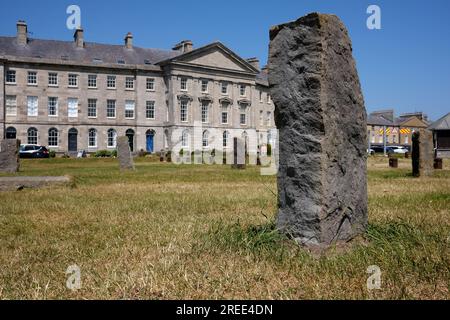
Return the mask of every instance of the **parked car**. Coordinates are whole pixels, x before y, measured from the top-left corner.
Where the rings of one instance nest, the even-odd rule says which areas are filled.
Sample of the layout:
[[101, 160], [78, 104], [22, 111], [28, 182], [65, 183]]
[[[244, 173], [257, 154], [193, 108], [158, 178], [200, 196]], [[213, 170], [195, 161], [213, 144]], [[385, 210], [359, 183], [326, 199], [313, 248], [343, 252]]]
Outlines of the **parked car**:
[[49, 151], [46, 147], [37, 145], [25, 144], [21, 144], [23, 145], [20, 145], [19, 153], [19, 157], [22, 158], [49, 158]]
[[372, 155], [376, 154], [375, 153], [375, 150], [371, 148], [369, 149], [367, 149], [367, 154]]
[[387, 151], [388, 155], [390, 153], [400, 154], [404, 154], [409, 152], [409, 151], [406, 147], [400, 146], [389, 146], [389, 149]]

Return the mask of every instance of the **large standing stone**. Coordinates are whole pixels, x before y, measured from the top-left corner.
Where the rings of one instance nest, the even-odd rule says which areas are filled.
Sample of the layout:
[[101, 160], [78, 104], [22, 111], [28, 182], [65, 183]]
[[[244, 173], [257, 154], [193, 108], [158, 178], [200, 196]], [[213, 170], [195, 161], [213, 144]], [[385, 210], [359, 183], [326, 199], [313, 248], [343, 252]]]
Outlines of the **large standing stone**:
[[276, 124], [279, 131], [279, 166], [278, 179], [279, 209], [277, 224], [280, 229], [294, 237], [300, 243], [311, 246], [326, 246], [339, 241], [348, 241], [365, 231], [367, 224], [366, 128], [366, 113], [358, 75], [352, 53], [352, 47], [346, 28], [337, 16], [312, 13], [293, 22], [273, 27], [270, 32], [269, 75], [269, 84], [275, 107]]
[[0, 148], [0, 172], [14, 173], [19, 171], [19, 154], [20, 140], [12, 139], [6, 139], [1, 141]]
[[122, 136], [117, 138], [117, 153], [119, 161], [120, 169], [123, 170], [134, 170], [134, 163], [129, 144], [129, 140], [127, 136]]
[[412, 169], [414, 177], [425, 176], [430, 176], [433, 174], [434, 166], [434, 149], [432, 132], [426, 129], [421, 129], [413, 133], [412, 140]]
[[235, 169], [244, 169], [246, 168], [245, 149], [245, 145], [243, 141], [242, 140], [235, 137], [233, 140], [233, 161], [232, 168]]

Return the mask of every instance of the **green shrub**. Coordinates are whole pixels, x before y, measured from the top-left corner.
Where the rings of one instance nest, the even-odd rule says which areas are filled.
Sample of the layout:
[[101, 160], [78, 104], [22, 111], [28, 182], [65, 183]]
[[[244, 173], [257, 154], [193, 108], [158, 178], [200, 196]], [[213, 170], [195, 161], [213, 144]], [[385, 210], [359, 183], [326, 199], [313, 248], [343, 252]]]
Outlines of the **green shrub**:
[[54, 150], [50, 150], [49, 153], [49, 157], [51, 158], [55, 158], [56, 156], [56, 152]]
[[106, 150], [101, 150], [97, 151], [94, 155], [94, 157], [98, 158], [102, 158], [111, 157], [112, 155], [112, 153], [110, 151]]
[[111, 157], [117, 157], [117, 150], [113, 150], [111, 153]]

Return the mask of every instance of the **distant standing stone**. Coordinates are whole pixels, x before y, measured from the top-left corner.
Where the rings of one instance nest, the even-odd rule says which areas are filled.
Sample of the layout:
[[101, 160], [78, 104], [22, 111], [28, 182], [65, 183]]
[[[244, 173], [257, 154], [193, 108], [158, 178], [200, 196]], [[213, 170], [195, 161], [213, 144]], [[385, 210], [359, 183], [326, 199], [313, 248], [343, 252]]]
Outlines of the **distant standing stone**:
[[1, 141], [0, 148], [0, 172], [9, 173], [14, 173], [19, 171], [19, 154], [20, 140], [12, 139], [6, 139]]
[[421, 129], [413, 133], [412, 140], [412, 171], [414, 177], [426, 176], [430, 176], [433, 174], [434, 166], [434, 151], [432, 131], [425, 129]]
[[235, 169], [246, 169], [245, 148], [244, 142], [242, 140], [235, 137], [233, 140], [233, 161], [232, 168]]
[[367, 224], [366, 121], [366, 113], [358, 75], [352, 53], [352, 47], [346, 28], [337, 16], [312, 13], [295, 21], [274, 27], [270, 30], [269, 81], [271, 95], [275, 104], [275, 118], [279, 134], [279, 161], [278, 184], [279, 210], [277, 220], [278, 228], [295, 238], [299, 243], [309, 246], [326, 247], [332, 243], [349, 241], [365, 231]]
[[119, 161], [120, 169], [123, 170], [134, 170], [134, 164], [133, 159], [130, 148], [129, 143], [128, 137], [124, 136], [122, 136], [117, 138], [117, 152]]

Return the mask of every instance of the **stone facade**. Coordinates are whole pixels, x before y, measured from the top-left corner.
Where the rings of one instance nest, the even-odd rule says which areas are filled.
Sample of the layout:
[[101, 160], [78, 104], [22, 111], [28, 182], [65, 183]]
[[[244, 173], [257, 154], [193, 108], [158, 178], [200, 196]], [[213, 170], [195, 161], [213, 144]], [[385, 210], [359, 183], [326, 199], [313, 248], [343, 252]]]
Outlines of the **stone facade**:
[[[82, 150], [90, 153], [106, 149], [115, 149], [118, 136], [129, 136], [132, 151], [144, 150], [154, 152], [164, 149], [183, 149], [187, 150], [223, 148], [231, 150], [233, 137], [249, 139], [254, 149], [263, 144], [271, 143], [271, 130], [275, 129], [273, 117], [274, 108], [268, 93], [267, 74], [255, 64], [255, 59], [247, 60], [241, 58], [218, 41], [194, 50], [191, 45], [183, 45], [166, 51], [133, 47], [128, 34], [124, 46], [103, 45], [84, 42], [83, 32], [75, 32], [75, 42], [53, 41], [55, 48], [48, 48], [47, 40], [30, 39], [24, 44], [19, 44], [19, 38], [24, 36], [18, 31], [16, 38], [0, 36], [0, 137], [19, 138], [24, 143], [34, 143], [47, 146], [59, 153]], [[115, 102], [115, 115], [107, 114], [108, 100]], [[57, 100], [57, 112], [51, 112], [49, 105], [53, 103]], [[93, 105], [95, 100], [96, 114], [88, 113], [89, 105]], [[115, 88], [108, 87], [108, 80], [115, 76]], [[14, 72], [14, 81], [7, 77], [8, 72]], [[37, 100], [37, 114], [32, 112]], [[56, 76], [57, 81], [52, 84], [50, 78]], [[95, 76], [96, 86], [89, 83]], [[223, 83], [227, 83], [227, 90], [223, 92]], [[228, 113], [225, 122], [222, 112]]]

